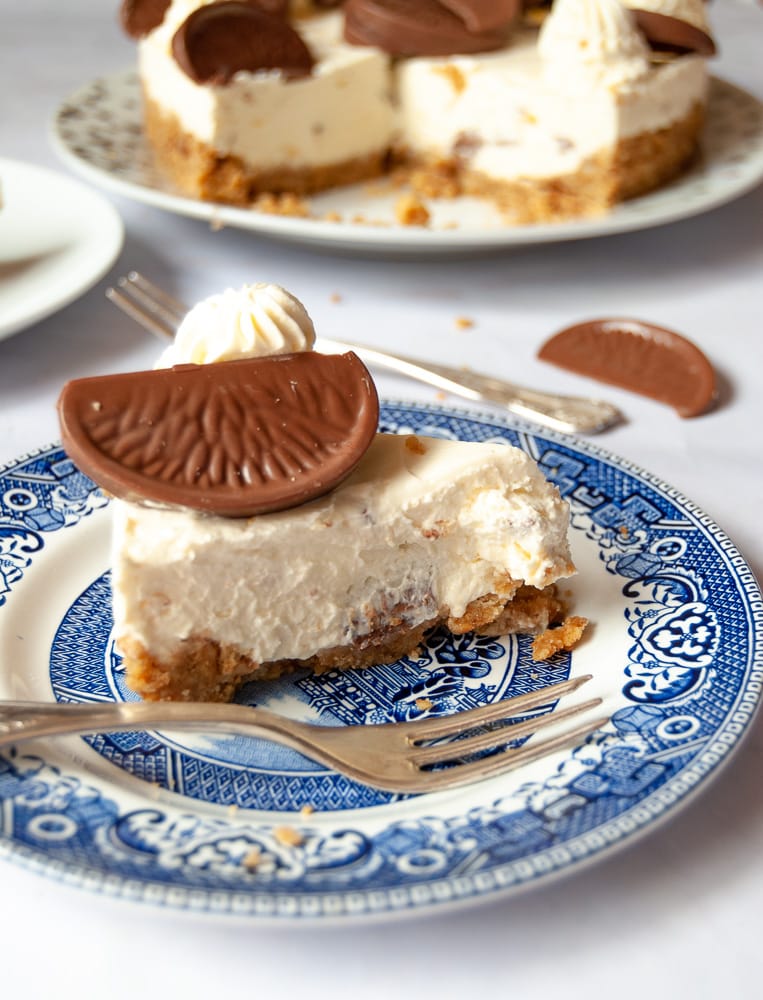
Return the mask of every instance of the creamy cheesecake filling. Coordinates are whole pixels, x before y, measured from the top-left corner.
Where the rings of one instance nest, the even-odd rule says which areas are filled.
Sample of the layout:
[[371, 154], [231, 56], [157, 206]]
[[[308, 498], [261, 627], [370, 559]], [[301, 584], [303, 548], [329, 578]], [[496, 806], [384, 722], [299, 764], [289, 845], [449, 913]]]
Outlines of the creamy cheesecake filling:
[[255, 663], [307, 659], [323, 650], [354, 645], [391, 616], [411, 629], [437, 618], [460, 619], [475, 600], [494, 595], [494, 619], [522, 583], [540, 589], [574, 572], [567, 542], [568, 508], [528, 455], [508, 445], [462, 443], [379, 434], [354, 473], [331, 494], [292, 510], [246, 519], [209, 518], [180, 510], [161, 510], [114, 501], [113, 589], [118, 640], [143, 646], [159, 661], [173, 656], [186, 640], [203, 638], [239, 652]]

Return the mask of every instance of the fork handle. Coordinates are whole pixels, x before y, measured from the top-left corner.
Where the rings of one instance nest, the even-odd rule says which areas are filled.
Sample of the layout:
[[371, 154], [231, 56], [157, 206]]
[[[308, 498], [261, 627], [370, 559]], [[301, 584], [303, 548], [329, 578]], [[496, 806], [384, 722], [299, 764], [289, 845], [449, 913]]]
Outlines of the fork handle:
[[334, 759], [309, 741], [310, 727], [302, 723], [273, 713], [263, 708], [228, 703], [153, 702], [90, 704], [70, 704], [0, 701], [0, 748], [37, 738], [68, 734], [84, 734], [162, 728], [202, 732], [217, 730], [227, 733], [264, 738], [292, 748], [321, 763], [334, 766]]
[[512, 412], [566, 433], [597, 433], [623, 420], [620, 410], [605, 401], [546, 393], [522, 387], [487, 375], [437, 364], [424, 363], [409, 357], [394, 355], [372, 348], [320, 337], [319, 344], [329, 350], [345, 351], [352, 350], [366, 362], [474, 401], [487, 401], [503, 406]]

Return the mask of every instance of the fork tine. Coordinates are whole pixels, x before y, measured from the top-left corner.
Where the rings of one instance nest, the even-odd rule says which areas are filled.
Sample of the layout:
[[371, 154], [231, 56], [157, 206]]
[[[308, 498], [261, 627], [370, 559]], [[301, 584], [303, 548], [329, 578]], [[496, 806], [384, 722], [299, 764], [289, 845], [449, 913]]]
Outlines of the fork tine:
[[564, 733], [537, 743], [530, 743], [516, 750], [507, 750], [492, 756], [439, 771], [423, 771], [418, 774], [421, 781], [409, 782], [409, 789], [413, 791], [436, 791], [499, 775], [547, 755], [570, 744], [582, 740], [608, 722], [608, 717], [601, 717], [590, 723], [584, 723], [577, 727]]
[[532, 709], [538, 708], [575, 691], [592, 679], [592, 675], [588, 674], [575, 678], [571, 678], [526, 694], [491, 703], [468, 711], [468, 713], [458, 713], [448, 716], [422, 720], [410, 723], [410, 741], [414, 743], [463, 733], [465, 726], [465, 715], [468, 715], [468, 728], [476, 728], [487, 723], [504, 720]]
[[115, 305], [134, 320], [141, 326], [156, 336], [165, 343], [173, 337], [173, 330], [152, 316], [143, 305], [137, 304], [121, 291], [113, 287], [108, 287], [105, 292], [106, 297]]
[[134, 288], [138, 289], [156, 303], [161, 304], [169, 313], [174, 314], [175, 326], [180, 323], [189, 310], [187, 306], [148, 279], [139, 272], [133, 270], [128, 273], [126, 281]]
[[152, 288], [147, 284], [142, 284], [135, 280], [136, 272], [132, 272], [127, 277], [123, 277], [118, 280], [119, 287], [133, 302], [142, 306], [147, 313], [167, 327], [173, 334], [177, 327], [182, 316], [178, 319], [178, 314], [175, 308], [166, 304], [159, 298], [155, 297]]
[[109, 287], [105, 293], [109, 300], [138, 323], [162, 340], [171, 339], [187, 311], [186, 307], [163, 290], [135, 271], [130, 271], [127, 276], [118, 279], [117, 288]]
[[603, 702], [600, 697], [585, 702], [516, 723], [495, 728], [471, 737], [425, 747], [416, 750], [409, 756], [417, 765], [422, 766], [450, 761], [481, 751], [499, 747], [527, 735], [531, 735], [541, 729], [599, 706]]

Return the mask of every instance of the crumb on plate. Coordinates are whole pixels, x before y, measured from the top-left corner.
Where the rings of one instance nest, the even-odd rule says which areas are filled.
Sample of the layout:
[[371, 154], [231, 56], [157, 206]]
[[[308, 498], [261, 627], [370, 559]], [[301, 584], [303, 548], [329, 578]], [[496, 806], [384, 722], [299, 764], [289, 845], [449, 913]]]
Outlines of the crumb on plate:
[[557, 626], [549, 628], [535, 637], [532, 644], [532, 658], [534, 662], [544, 661], [556, 653], [563, 650], [568, 651], [575, 647], [580, 640], [588, 623], [588, 619], [580, 616], [568, 616]]
[[395, 207], [395, 214], [398, 222], [406, 226], [427, 226], [430, 220], [430, 214], [424, 203], [412, 194], [407, 194], [399, 198]]
[[288, 846], [299, 847], [303, 842], [303, 837], [297, 830], [292, 827], [286, 826], [275, 827], [273, 833], [274, 837], [280, 843]]
[[262, 855], [261, 851], [258, 847], [254, 847], [242, 858], [242, 863], [243, 867], [252, 870], [256, 868], [262, 859]]

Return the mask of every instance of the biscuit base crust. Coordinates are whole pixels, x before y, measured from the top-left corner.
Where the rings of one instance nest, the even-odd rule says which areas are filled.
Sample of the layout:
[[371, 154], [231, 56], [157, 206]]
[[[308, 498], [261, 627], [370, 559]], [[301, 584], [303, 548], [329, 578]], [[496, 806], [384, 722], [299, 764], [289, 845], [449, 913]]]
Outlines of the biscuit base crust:
[[404, 620], [403, 609], [393, 609], [367, 634], [359, 637], [350, 645], [321, 650], [308, 659], [296, 660], [289, 659], [258, 663], [235, 647], [223, 645], [202, 635], [195, 635], [179, 642], [172, 654], [162, 660], [157, 659], [139, 642], [130, 638], [120, 640], [118, 646], [123, 656], [128, 686], [145, 700], [210, 701], [230, 701], [240, 687], [250, 681], [272, 679], [304, 668], [316, 673], [394, 662], [405, 655], [414, 655], [429, 630], [444, 623], [454, 635], [474, 631], [489, 635], [543, 632], [550, 624], [563, 620], [564, 608], [553, 586], [540, 590], [522, 585], [509, 600], [488, 594], [471, 602], [462, 618], [451, 618], [447, 611], [412, 628]]

